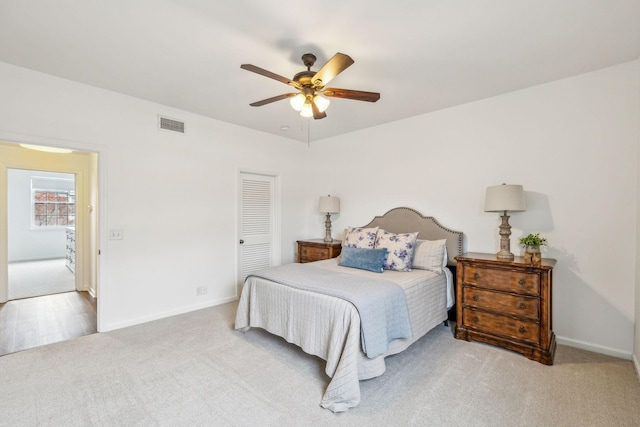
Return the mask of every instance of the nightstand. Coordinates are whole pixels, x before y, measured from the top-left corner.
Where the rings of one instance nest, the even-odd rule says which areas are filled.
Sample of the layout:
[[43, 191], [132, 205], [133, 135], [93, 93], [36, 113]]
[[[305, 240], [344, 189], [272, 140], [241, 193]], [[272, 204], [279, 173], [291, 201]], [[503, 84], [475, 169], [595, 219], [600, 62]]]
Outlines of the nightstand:
[[526, 263], [522, 257], [516, 257], [511, 261], [498, 260], [494, 254], [468, 253], [455, 258], [457, 262], [456, 297], [456, 319], [455, 337], [459, 339], [480, 341], [521, 353], [530, 359], [548, 365], [552, 365], [556, 347], [555, 335], [552, 329], [552, 271], [557, 261], [550, 259], [544, 259], [538, 264]]
[[298, 248], [297, 253], [297, 263], [303, 263], [327, 259], [334, 258], [338, 256], [341, 252], [341, 241], [337, 240], [333, 240], [332, 242], [326, 242], [322, 239], [312, 239], [308, 240], [301, 240], [297, 241]]

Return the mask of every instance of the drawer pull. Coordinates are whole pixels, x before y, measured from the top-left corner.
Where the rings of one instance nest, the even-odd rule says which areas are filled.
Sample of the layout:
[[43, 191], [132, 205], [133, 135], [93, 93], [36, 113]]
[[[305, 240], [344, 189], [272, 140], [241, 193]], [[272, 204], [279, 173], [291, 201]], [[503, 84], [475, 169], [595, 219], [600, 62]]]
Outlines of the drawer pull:
[[479, 296], [476, 294], [474, 295], [473, 295], [472, 299], [473, 301], [477, 301], [479, 300]]
[[526, 332], [526, 328], [524, 326], [520, 326], [519, 331], [520, 333], [524, 333]]
[[518, 306], [518, 309], [522, 310], [526, 309], [526, 307], [525, 303], [521, 302]]
[[526, 282], [524, 278], [520, 278], [518, 282], [519, 285], [523, 286]]
[[474, 279], [476, 280], [480, 278], [480, 274], [476, 272], [475, 274], [474, 272]]
[[479, 321], [479, 320], [477, 316], [473, 316], [472, 319], [473, 322], [476, 323]]

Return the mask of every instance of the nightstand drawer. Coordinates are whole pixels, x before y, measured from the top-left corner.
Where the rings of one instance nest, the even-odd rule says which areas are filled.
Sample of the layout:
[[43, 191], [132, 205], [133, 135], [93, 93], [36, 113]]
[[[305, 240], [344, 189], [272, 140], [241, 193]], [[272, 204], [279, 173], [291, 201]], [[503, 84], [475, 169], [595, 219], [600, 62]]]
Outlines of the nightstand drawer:
[[501, 313], [512, 314], [534, 320], [540, 319], [540, 302], [538, 298], [532, 297], [514, 295], [468, 287], [464, 287], [463, 292], [463, 304], [470, 307], [484, 309]]
[[501, 335], [521, 341], [526, 341], [535, 344], [540, 344], [540, 329], [539, 324], [513, 318], [475, 310], [468, 308], [463, 309], [464, 326], [482, 332], [487, 332], [491, 334]]
[[318, 239], [314, 240], [301, 240], [297, 241], [298, 248], [297, 253], [297, 262], [302, 263], [311, 262], [328, 259], [337, 257], [340, 253], [342, 248], [341, 241], [335, 240], [328, 242]]
[[470, 264], [464, 271], [463, 283], [475, 286], [531, 295], [540, 295], [540, 278], [538, 274], [519, 271], [511, 271], [503, 269], [483, 268], [478, 268]]
[[324, 259], [329, 259], [329, 248], [307, 247], [301, 247], [301, 259], [311, 259], [315, 260]]

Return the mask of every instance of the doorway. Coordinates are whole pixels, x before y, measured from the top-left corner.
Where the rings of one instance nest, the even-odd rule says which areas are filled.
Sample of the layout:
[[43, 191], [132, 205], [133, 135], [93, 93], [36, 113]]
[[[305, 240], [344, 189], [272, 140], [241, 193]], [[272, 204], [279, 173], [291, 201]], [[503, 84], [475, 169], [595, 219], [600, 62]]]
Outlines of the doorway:
[[[18, 170], [39, 171], [36, 175], [61, 178], [73, 178], [73, 192], [69, 192], [76, 207], [72, 211], [75, 239], [73, 243], [75, 262], [72, 267], [74, 271], [71, 290], [67, 292], [35, 297], [9, 300], [9, 215], [7, 203], [0, 204], [0, 267], [0, 317], [0, 354], [10, 352], [11, 348], [19, 350], [97, 332], [98, 299], [98, 220], [97, 216], [98, 190], [98, 152], [75, 151], [66, 154], [34, 151], [11, 142], [0, 141], [0, 199], [8, 201], [9, 171], [14, 169]], [[83, 305], [82, 320], [77, 315], [72, 320], [73, 310], [64, 309], [75, 303]], [[27, 340], [14, 336], [19, 330], [31, 336], [45, 337], [45, 341]], [[64, 250], [64, 268], [71, 273], [67, 263], [67, 226], [62, 227], [65, 237]], [[52, 213], [66, 211], [62, 206], [50, 207]], [[16, 321], [16, 313], [26, 313], [20, 321]], [[69, 222], [69, 207], [65, 213]], [[33, 324], [32, 315], [38, 318]], [[29, 329], [31, 323], [37, 330]], [[65, 222], [57, 217], [55, 221]], [[29, 221], [33, 221], [29, 213]]]

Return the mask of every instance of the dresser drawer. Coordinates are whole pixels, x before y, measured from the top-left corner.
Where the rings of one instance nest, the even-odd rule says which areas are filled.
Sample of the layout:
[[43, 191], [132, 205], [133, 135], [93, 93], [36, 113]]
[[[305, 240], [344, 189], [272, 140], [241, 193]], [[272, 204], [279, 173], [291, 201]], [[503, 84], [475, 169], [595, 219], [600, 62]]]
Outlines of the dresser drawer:
[[470, 307], [484, 309], [501, 313], [510, 314], [533, 320], [538, 320], [540, 316], [540, 299], [532, 297], [508, 294], [486, 290], [478, 289], [464, 286], [463, 291], [463, 305]]
[[540, 295], [540, 278], [538, 274], [519, 271], [513, 271], [501, 269], [487, 268], [479, 268], [469, 264], [464, 270], [463, 283], [473, 285], [480, 287], [507, 291], [517, 293], [524, 293], [530, 295]]
[[527, 321], [475, 310], [468, 308], [463, 308], [463, 315], [464, 320], [463, 326], [494, 335], [502, 335], [514, 339], [526, 341], [536, 345], [540, 345], [540, 326], [536, 323]]

